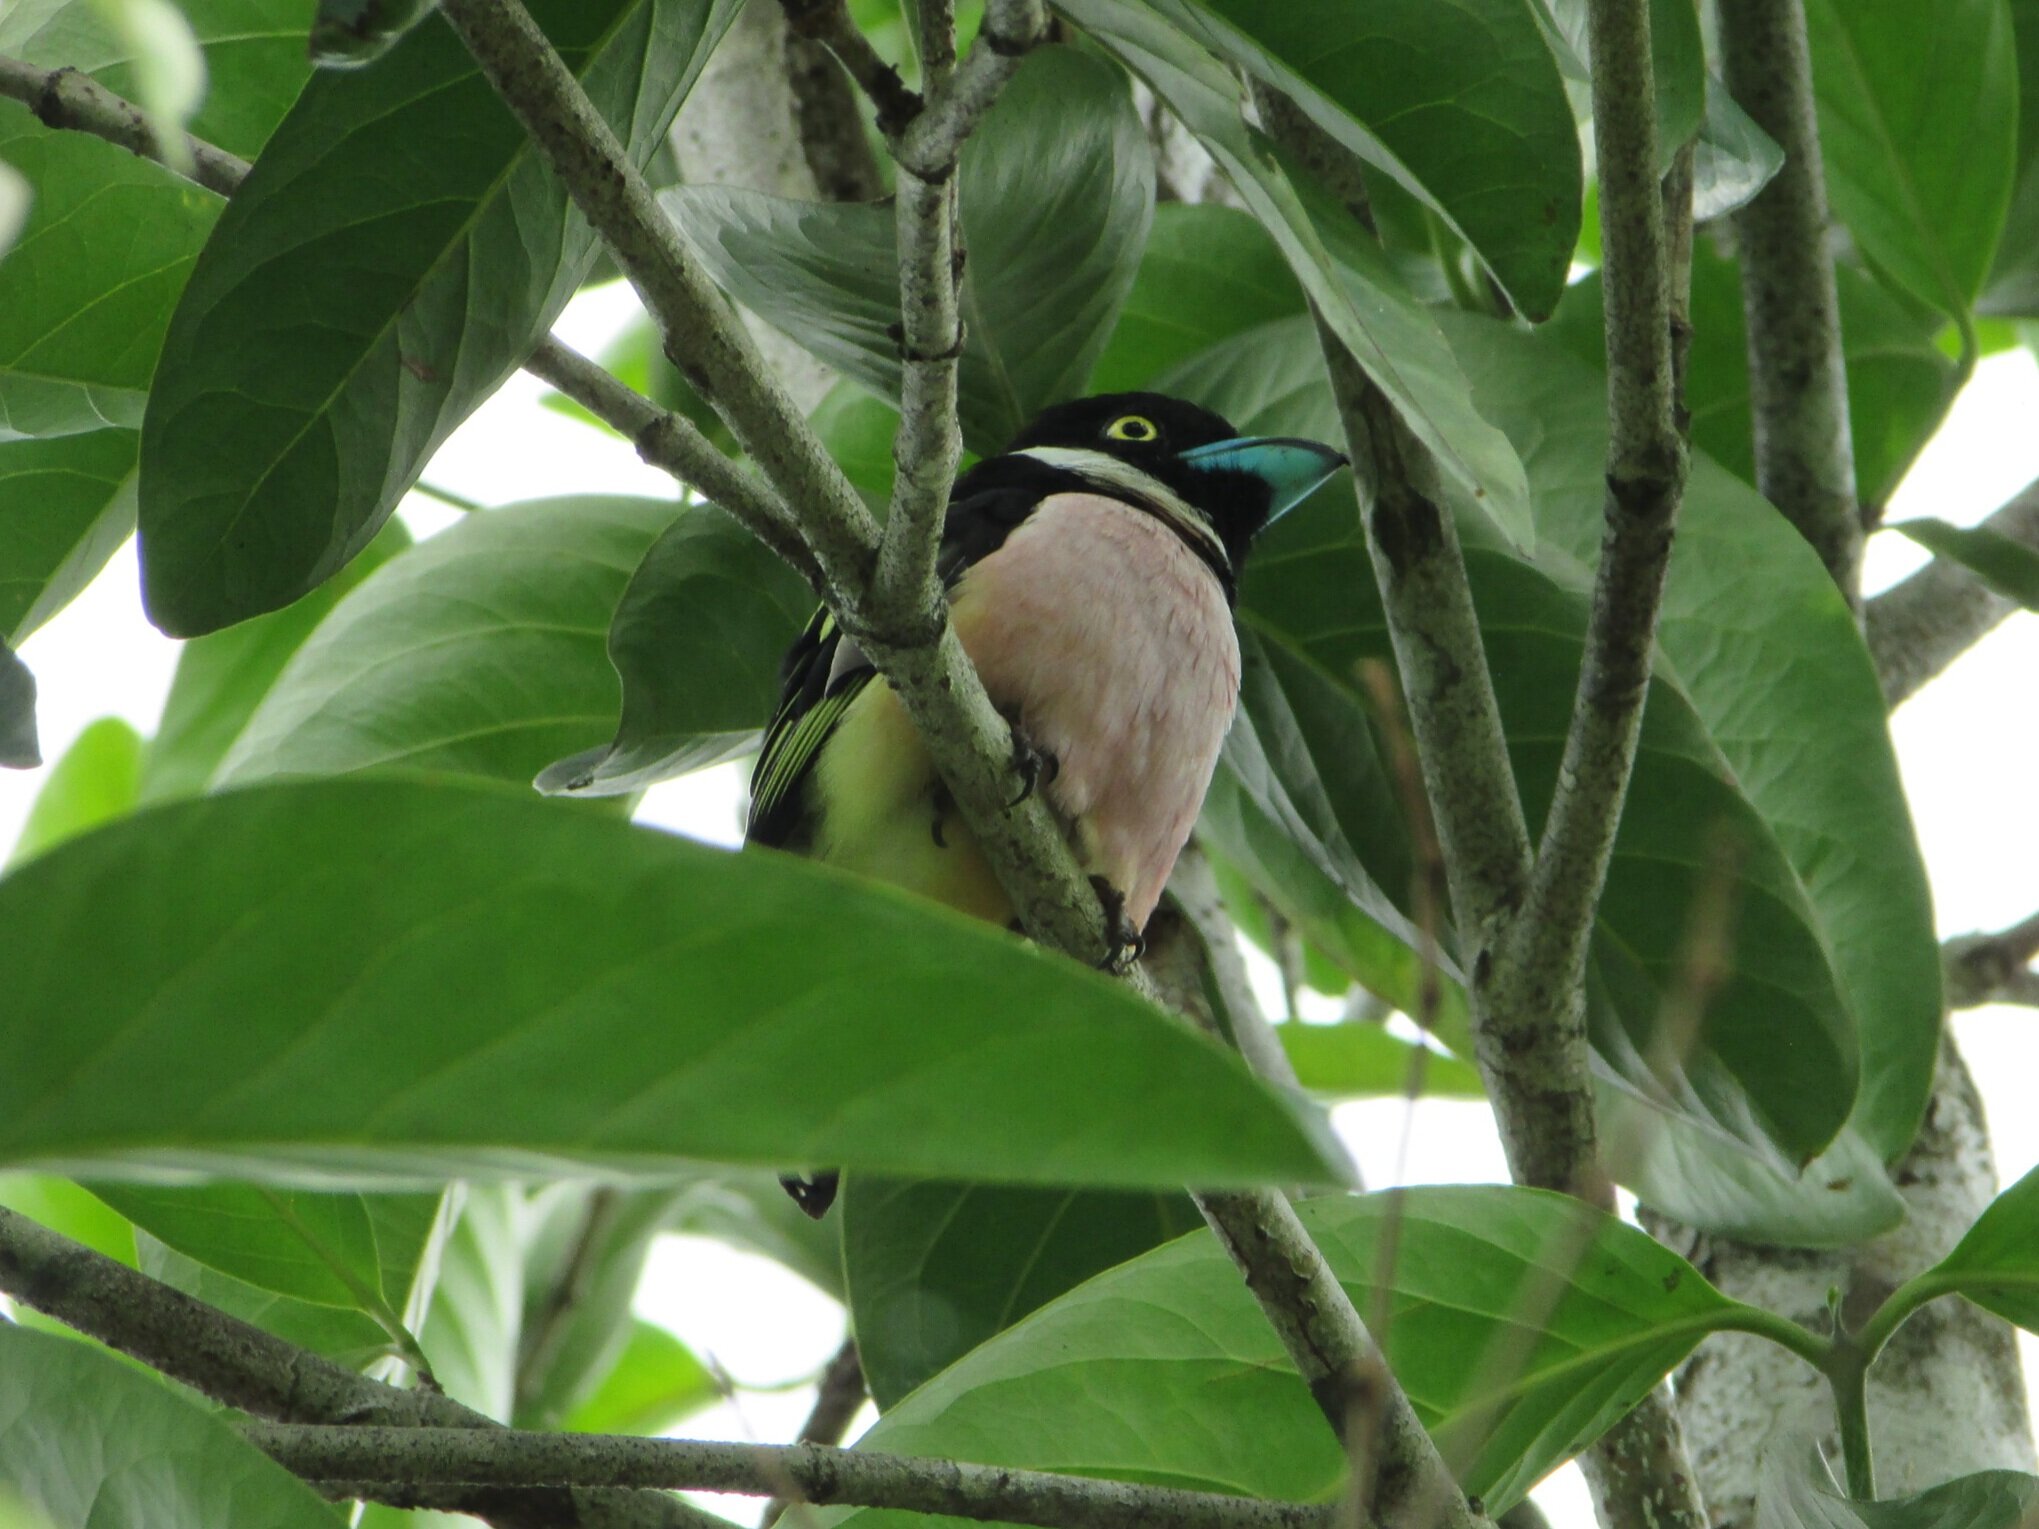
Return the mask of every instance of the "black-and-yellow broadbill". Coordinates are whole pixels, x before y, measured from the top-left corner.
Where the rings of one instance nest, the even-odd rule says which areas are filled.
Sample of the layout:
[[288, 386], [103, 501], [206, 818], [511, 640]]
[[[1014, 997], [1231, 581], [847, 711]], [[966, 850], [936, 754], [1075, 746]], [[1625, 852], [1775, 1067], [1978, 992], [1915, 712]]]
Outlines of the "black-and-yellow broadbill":
[[[950, 496], [939, 560], [957, 633], [989, 692], [1036, 763], [1041, 788], [1127, 941], [1137, 942], [1194, 823], [1237, 704], [1241, 664], [1233, 614], [1240, 571], [1255, 535], [1327, 480], [1346, 460], [1331, 447], [1302, 439], [1241, 437], [1224, 418], [1183, 400], [1146, 392], [1088, 398], [1046, 409], [1004, 450], [962, 473]], [[889, 881], [990, 921], [1010, 923], [1012, 907], [950, 799], [901, 702], [827, 612], [817, 613], [785, 659], [783, 696], [754, 769], [747, 837]], [[803, 1208], [819, 1216], [835, 1197], [835, 1174], [786, 1181]]]

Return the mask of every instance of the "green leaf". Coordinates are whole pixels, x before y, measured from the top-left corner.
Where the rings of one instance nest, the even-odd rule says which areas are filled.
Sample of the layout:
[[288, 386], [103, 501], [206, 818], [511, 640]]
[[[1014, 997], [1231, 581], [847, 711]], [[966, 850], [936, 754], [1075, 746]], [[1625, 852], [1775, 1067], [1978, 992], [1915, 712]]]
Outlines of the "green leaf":
[[140, 426], [153, 371], [172, 309], [223, 203], [216, 195], [88, 134], [45, 129], [20, 104], [0, 100], [0, 158], [22, 173], [35, 192], [27, 222], [0, 272], [0, 443], [23, 437], [59, 436]]
[[837, 381], [809, 416], [812, 427], [859, 493], [873, 509], [882, 512], [889, 503], [896, 470], [891, 448], [900, 423], [897, 408], [875, 397], [853, 382]]
[[1244, 86], [1224, 65], [1135, 0], [1063, 0], [1059, 8], [1142, 78], [1222, 166], [1252, 215], [1268, 231], [1314, 305], [1449, 475], [1473, 495], [1510, 536], [1527, 545], [1534, 537], [1520, 463], [1509, 443], [1468, 404], [1469, 387], [1428, 309], [1416, 300], [1374, 240], [1338, 205], [1310, 182], [1294, 182], [1271, 145], [1244, 124]]
[[2017, 169], [2012, 197], [1989, 281], [1977, 306], [1979, 313], [2023, 318], [2039, 315], [2039, 111], [2031, 103], [2039, 103], [2039, 4], [2032, 0], [2011, 0], [2020, 104], [2017, 138]]
[[[1444, 1187], [1303, 1201], [1296, 1209], [1383, 1345], [1393, 1370], [1465, 1488], [1496, 1515], [1631, 1405], [1708, 1331], [1738, 1325], [1743, 1314], [1680, 1259], [1635, 1229], [1555, 1194], [1501, 1187]], [[1093, 1279], [985, 1343], [888, 1412], [860, 1443], [870, 1448], [1099, 1475], [1289, 1500], [1323, 1500], [1340, 1486], [1344, 1455], [1230, 1261], [1207, 1233], [1195, 1233]], [[905, 1525], [906, 1515], [853, 1511], [820, 1521]], [[1382, 1239], [1399, 1239], [1391, 1268], [1384, 1270]]]
[[1985, 526], [1958, 527], [1937, 518], [1923, 517], [1890, 523], [1889, 528], [1900, 532], [1921, 546], [1966, 567], [1996, 592], [2030, 609], [2039, 611], [2039, 551]]
[[242, 1439], [228, 1425], [175, 1390], [85, 1343], [0, 1324], [0, 1477], [56, 1529], [145, 1524], [170, 1529], [334, 1529], [342, 1520], [311, 1489]]
[[[1806, 894], [1672, 677], [1660, 674], [1652, 687], [1628, 810], [1616, 845], [1597, 945], [1607, 960], [1622, 952], [1629, 972], [1597, 1040], [1602, 1058], [1636, 1087], [1671, 1104], [1696, 1129], [1724, 1132], [1760, 1154], [1774, 1140], [1790, 1161], [1812, 1156], [1838, 1131], [1855, 1093], [1854, 1040]], [[1245, 571], [1241, 615], [1271, 651], [1292, 650], [1298, 675], [1314, 674], [1351, 719], [1360, 716], [1356, 665], [1392, 656], [1354, 506], [1324, 493], [1270, 531]], [[1580, 582], [1552, 577], [1491, 545], [1493, 535], [1470, 519], [1466, 559], [1516, 773], [1531, 824], [1540, 821], [1553, 787], [1583, 640], [1588, 599]], [[1254, 432], [1309, 435], [1325, 428], [1332, 405], [1301, 321], [1281, 321], [1226, 342], [1170, 376], [1170, 387], [1219, 409]], [[1731, 875], [1735, 972], [1714, 994], [1682, 1067], [1671, 1065], [1650, 1040], [1666, 1000], [1686, 979], [1686, 940], [1694, 896], [1713, 884], [1722, 834], [1740, 851]], [[1373, 798], [1371, 811], [1348, 806], [1344, 837], [1364, 871], [1338, 876], [1353, 912], [1408, 944], [1409, 861], [1394, 829], [1400, 809], [1377, 777], [1340, 788], [1347, 799]], [[1318, 771], [1361, 757], [1354, 745], [1319, 745], [1308, 752]], [[1336, 958], [1332, 926], [1291, 914]], [[1568, 384], [1599, 421], [1596, 383], [1574, 378]], [[1244, 847], [1219, 837], [1220, 848], [1238, 864]], [[1451, 1024], [1439, 1023], [1447, 1043], [1464, 1043]], [[1280, 881], [1263, 887], [1281, 905]]]
[[332, 579], [285, 608], [184, 643], [155, 735], [149, 740], [142, 762], [140, 800], [147, 804], [202, 792], [287, 663], [340, 600], [370, 573], [412, 544], [402, 521], [391, 519], [364, 552]]
[[1304, 311], [1304, 296], [1275, 244], [1250, 214], [1216, 204], [1166, 203], [1155, 207], [1154, 221], [1135, 279], [1113, 334], [1090, 379], [1090, 393], [1135, 390], [1215, 341], [1258, 323]]
[[[28, 1174], [0, 1174], [0, 1204], [63, 1236], [130, 1267], [136, 1267], [135, 1235], [131, 1225], [88, 1191], [68, 1179]], [[19, 1317], [30, 1308], [16, 1307], [13, 1315]]]
[[67, 435], [57, 439], [0, 441], [0, 639], [18, 643], [54, 615], [91, 581], [133, 530], [135, 519], [135, 462], [139, 435], [130, 429], [108, 429]]
[[1830, 1474], [1808, 1442], [1805, 1463], [1795, 1468], [1789, 1458], [1772, 1458], [1762, 1471], [1754, 1522], [1758, 1529], [2023, 1529], [2039, 1506], [2039, 1477], [2009, 1470], [1991, 1470], [1956, 1478], [1909, 1497], [1874, 1501], [1851, 1500], [1840, 1494]]
[[2039, 1332], [2039, 1169], [2034, 1169], [1994, 1199], [1947, 1257], [1922, 1279], [1938, 1290], [1952, 1290], [2025, 1329]]
[[[372, 70], [318, 74], [303, 91], [221, 219], [172, 317], [143, 427], [141, 505], [145, 599], [153, 620], [173, 635], [196, 635], [284, 605], [321, 583], [367, 544], [443, 438], [514, 369], [579, 284], [595, 254], [594, 237], [523, 130], [503, 108], [450, 27], [421, 26]], [[553, 0], [536, 8], [556, 47], [640, 165], [653, 151], [734, 7], [726, 0]]]
[[[965, 345], [958, 384], [965, 442], [979, 454], [999, 450], [1041, 407], [1079, 394], [1133, 279], [1153, 207], [1152, 150], [1122, 82], [1108, 65], [1068, 48], [1043, 48], [1030, 55], [966, 145], [958, 175], [959, 214], [968, 255], [960, 292]], [[899, 342], [887, 331], [899, 321], [895, 218], [890, 206], [794, 202], [729, 188], [680, 187], [661, 198], [690, 247], [722, 287], [824, 361], [889, 401], [899, 397]]]
[[1733, 101], [1720, 77], [1710, 72], [1706, 76], [1704, 115], [1695, 145], [1693, 176], [1693, 216], [1696, 223], [1720, 218], [1748, 203], [1766, 186], [1783, 164], [1783, 149]]
[[986, 1340], [1085, 1280], [1204, 1224], [1193, 1202], [1180, 1190], [1140, 1193], [900, 1180], [854, 1174], [845, 1181], [842, 1212], [845, 1280], [859, 1353], [872, 1398], [883, 1411]]
[[124, 719], [106, 716], [87, 726], [46, 776], [6, 864], [17, 865], [71, 837], [132, 811], [137, 802], [142, 739]]
[[[1657, 140], [1657, 174], [1664, 175], [1680, 147], [1699, 133], [1708, 97], [1704, 49], [1695, 0], [1649, 0], [1652, 75], [1655, 89]], [[1547, 10], [1565, 49], [1557, 54], [1560, 69], [1587, 88], [1577, 96], [1581, 126], [1591, 121], [1588, 20], [1585, 0], [1532, 0]]]
[[664, 1329], [638, 1318], [628, 1325], [626, 1342], [594, 1392], [563, 1421], [564, 1430], [580, 1433], [658, 1435], [667, 1432], [682, 1419], [720, 1399], [716, 1379], [686, 1346]]
[[1809, 0], [1806, 11], [1821, 142], [1832, 210], [1849, 228], [1865, 255], [1909, 294], [1963, 324], [1992, 262], [2006, 215], [2015, 167], [2018, 81], [2007, 0], [1955, 0], [1934, 9], [1929, 46], [1922, 46], [1919, 11], [1905, 0]]
[[[1375, 0], [1358, 12], [1344, 0], [1289, 0], [1274, 6], [1251, 0], [1151, 0], [1151, 8], [1196, 42], [1278, 86], [1327, 132], [1423, 200], [1473, 245], [1522, 310], [1534, 320], [1547, 316], [1561, 293], [1578, 226], [1581, 178], [1577, 136], [1559, 72], [1528, 0]], [[1097, 13], [1089, 0], [1057, 6], [1086, 28]]]
[[100, 1184], [91, 1186], [103, 1201], [164, 1244], [209, 1267], [265, 1290], [316, 1304], [370, 1310], [383, 1303], [376, 1237], [361, 1195], [273, 1190], [254, 1185], [220, 1183], [194, 1187]]
[[522, 1191], [512, 1183], [461, 1186], [457, 1214], [443, 1249], [436, 1282], [417, 1337], [439, 1384], [454, 1398], [504, 1423], [512, 1420], [524, 1294], [523, 1274], [526, 1230]]
[[1351, 1022], [1327, 1025], [1293, 1023], [1276, 1026], [1276, 1032], [1304, 1089], [1340, 1098], [1408, 1096], [1414, 1083], [1417, 1097], [1478, 1099], [1486, 1096], [1477, 1069], [1462, 1059], [1420, 1047], [1374, 1024]]
[[526, 1176], [570, 1167], [671, 1179], [685, 1158], [772, 1166], [819, 1161], [903, 1174], [1127, 1186], [1339, 1180], [1346, 1160], [1322, 1121], [1251, 1078], [1236, 1059], [1097, 975], [949, 911], [781, 854], [736, 855], [468, 784], [362, 779], [259, 787], [159, 808], [52, 851], [0, 882], [0, 965], [11, 996], [0, 1023], [0, 1162], [88, 1164], [103, 1179], [181, 1166], [261, 1181], [371, 1186], [396, 1175]]
[[35, 718], [36, 687], [33, 675], [6, 643], [0, 641], [0, 766], [25, 769], [38, 767], [42, 763]]
[[[1853, 266], [1839, 265], [1836, 270], [1857, 486], [1865, 504], [1884, 504], [1946, 414], [1959, 380], [1956, 366], [1934, 343], [1934, 323]], [[1746, 330], [1737, 264], [1699, 242], [1693, 254], [1691, 301], [1694, 334], [1688, 362], [1687, 393], [1694, 442], [1744, 482], [1756, 479], [1750, 415]], [[1603, 365], [1603, 284], [1597, 273], [1570, 288], [1559, 315], [1545, 330], [1596, 371]]]
[[4, 161], [0, 161], [0, 256], [4, 256], [11, 249], [26, 223], [34, 192], [25, 177]]
[[622, 686], [622, 712], [611, 743], [559, 760], [538, 774], [539, 790], [597, 796], [632, 792], [669, 777], [751, 751], [779, 696], [781, 658], [812, 612], [814, 596], [800, 577], [721, 511], [704, 508], [683, 513], [663, 531], [629, 579], [608, 630], [607, 652]]
[[529, 502], [471, 516], [385, 565], [342, 598], [289, 658], [221, 759], [214, 782], [231, 785], [287, 775], [331, 775], [376, 766], [404, 765], [523, 783], [570, 746], [614, 724], [618, 684], [603, 652], [604, 636], [631, 571], [680, 508], [670, 501], [604, 496], [575, 496]]
[[382, 56], [416, 25], [434, 12], [437, 0], [321, 0], [310, 33], [310, 53], [321, 68], [359, 68]]
[[[1918, 1126], [1931, 1085], [1940, 1029], [1940, 962], [1925, 874], [1892, 750], [1882, 696], [1851, 614], [1807, 545], [1753, 490], [1697, 455], [1684, 499], [1658, 637], [1668, 668], [1725, 758], [1741, 793], [1767, 824], [1801, 882], [1861, 1044], [1861, 1092], [1852, 1120], [1877, 1155], [1891, 1161], [1905, 1149]], [[1601, 538], [1605, 427], [1600, 374], [1564, 359], [1536, 340], [1474, 317], [1447, 317], [1447, 329], [1474, 377], [1479, 401], [1521, 446], [1549, 546], [1587, 564]]]

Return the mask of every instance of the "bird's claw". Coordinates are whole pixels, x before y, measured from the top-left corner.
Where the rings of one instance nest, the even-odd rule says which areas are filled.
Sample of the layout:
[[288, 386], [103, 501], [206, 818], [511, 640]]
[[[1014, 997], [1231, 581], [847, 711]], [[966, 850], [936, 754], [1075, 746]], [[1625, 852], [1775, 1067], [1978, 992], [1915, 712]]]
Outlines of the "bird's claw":
[[1011, 725], [1012, 749], [1012, 767], [1021, 780], [1020, 792], [1007, 805], [1009, 810], [1019, 806], [1029, 799], [1040, 785], [1053, 782], [1059, 772], [1059, 760], [1056, 755], [1035, 745], [1016, 722]]
[[1102, 875], [1091, 875], [1090, 881], [1104, 915], [1108, 950], [1098, 964], [1100, 969], [1115, 974], [1124, 973], [1143, 956], [1146, 946], [1144, 936], [1126, 913], [1126, 895]]

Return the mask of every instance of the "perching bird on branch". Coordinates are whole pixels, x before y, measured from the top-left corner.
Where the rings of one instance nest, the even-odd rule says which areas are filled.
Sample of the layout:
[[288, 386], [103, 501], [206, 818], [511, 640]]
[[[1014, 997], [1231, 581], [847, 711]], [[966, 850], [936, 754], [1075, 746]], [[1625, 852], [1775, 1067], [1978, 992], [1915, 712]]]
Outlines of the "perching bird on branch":
[[[1121, 955], [1137, 955], [1143, 930], [1197, 816], [1237, 703], [1241, 664], [1233, 617], [1237, 578], [1254, 536], [1323, 483], [1346, 459], [1331, 448], [1305, 440], [1241, 438], [1220, 415], [1164, 395], [1126, 392], [1046, 409], [1004, 451], [961, 474], [949, 499], [939, 560], [956, 631], [993, 701], [1012, 723], [1024, 774], [1044, 791], [1101, 898]], [[895, 694], [824, 609], [813, 618], [784, 661], [784, 692], [754, 769], [747, 841], [791, 850], [903, 886], [990, 921], [1010, 924], [1014, 913]], [[835, 1198], [836, 1174], [784, 1181], [802, 1208], [819, 1217]]]

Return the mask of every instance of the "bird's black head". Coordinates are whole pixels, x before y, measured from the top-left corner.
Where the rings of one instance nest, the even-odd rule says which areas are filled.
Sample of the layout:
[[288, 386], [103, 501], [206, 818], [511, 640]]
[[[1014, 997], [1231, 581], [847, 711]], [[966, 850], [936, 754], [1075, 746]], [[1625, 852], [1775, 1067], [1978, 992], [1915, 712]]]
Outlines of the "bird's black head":
[[[1255, 535], [1327, 479], [1346, 459], [1332, 448], [1304, 440], [1242, 437], [1224, 417], [1187, 401], [1152, 392], [1130, 392], [1089, 397], [1045, 409], [1007, 446], [1007, 455], [1023, 453], [1092, 481], [1102, 491], [1141, 500], [1166, 518], [1171, 507], [1142, 492], [1142, 479], [1157, 483], [1215, 534], [1216, 548], [1199, 547], [1207, 556], [1221, 548], [1224, 565], [1216, 570], [1230, 589]], [[1194, 545], [1203, 540], [1192, 527], [1178, 527]]]

